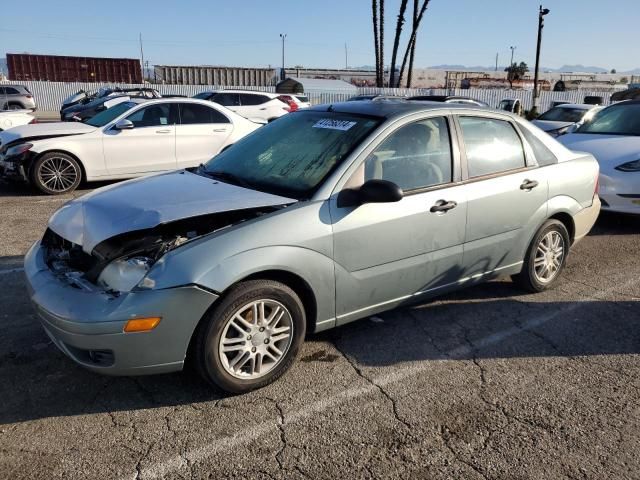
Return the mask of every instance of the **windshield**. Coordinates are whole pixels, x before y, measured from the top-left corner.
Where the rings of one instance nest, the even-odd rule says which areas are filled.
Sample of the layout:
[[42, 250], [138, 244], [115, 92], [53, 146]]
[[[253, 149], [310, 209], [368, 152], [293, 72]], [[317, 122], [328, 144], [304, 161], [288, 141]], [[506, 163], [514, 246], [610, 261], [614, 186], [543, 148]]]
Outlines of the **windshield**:
[[640, 103], [634, 103], [632, 104], [620, 104], [611, 106], [598, 112], [590, 122], [585, 124], [578, 129], [576, 133], [606, 134], [615, 135], [619, 135], [640, 136]]
[[364, 138], [380, 123], [380, 119], [369, 117], [331, 112], [300, 111], [282, 117], [249, 135], [229, 149], [217, 155], [204, 166], [204, 173], [224, 180], [271, 193], [299, 199], [309, 198], [325, 179]]
[[548, 111], [538, 117], [538, 120], [553, 121], [565, 122], [574, 123], [582, 121], [583, 116], [590, 110], [584, 109], [574, 108], [558, 107], [554, 107]]
[[119, 116], [138, 104], [131, 102], [123, 102], [118, 104], [117, 104], [112, 107], [105, 110], [86, 120], [84, 123], [96, 127], [101, 127], [107, 124]]

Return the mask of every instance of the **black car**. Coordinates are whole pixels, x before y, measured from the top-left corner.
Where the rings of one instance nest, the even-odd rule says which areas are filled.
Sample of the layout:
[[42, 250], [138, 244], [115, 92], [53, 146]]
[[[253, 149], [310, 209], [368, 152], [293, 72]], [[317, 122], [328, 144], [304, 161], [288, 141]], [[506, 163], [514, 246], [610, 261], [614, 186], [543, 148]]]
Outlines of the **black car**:
[[61, 121], [81, 121], [90, 118], [101, 111], [106, 110], [105, 102], [121, 97], [136, 98], [144, 98], [148, 99], [161, 98], [162, 96], [156, 89], [140, 87], [134, 88], [126, 88], [115, 87], [111, 88], [103, 88], [91, 94], [87, 94], [83, 97], [81, 92], [65, 100], [60, 111]]
[[361, 95], [357, 95], [348, 99], [347, 101], [361, 101], [372, 100], [370, 101], [377, 100], [392, 100], [403, 99], [407, 97], [395, 96], [396, 95], [375, 94], [363, 94]]
[[409, 100], [438, 102], [448, 103], [465, 104], [474, 106], [483, 107], [489, 107], [489, 105], [485, 102], [468, 97], [451, 95], [419, 95], [406, 98]]

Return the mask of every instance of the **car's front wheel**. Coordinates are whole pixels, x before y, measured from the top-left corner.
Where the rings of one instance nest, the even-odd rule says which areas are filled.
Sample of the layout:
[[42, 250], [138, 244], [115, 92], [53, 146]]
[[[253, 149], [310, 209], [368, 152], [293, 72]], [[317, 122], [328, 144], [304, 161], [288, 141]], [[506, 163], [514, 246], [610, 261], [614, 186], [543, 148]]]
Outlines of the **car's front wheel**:
[[198, 331], [195, 346], [196, 364], [204, 379], [229, 392], [240, 393], [262, 387], [274, 381], [286, 372], [292, 364], [304, 339], [306, 326], [305, 310], [297, 294], [288, 286], [272, 280], [252, 280], [240, 283], [229, 290], [213, 310], [208, 313]]
[[569, 252], [570, 238], [567, 229], [563, 223], [554, 219], [546, 221], [538, 231], [530, 245], [526, 255], [522, 271], [513, 277], [514, 281], [525, 289], [534, 292], [540, 292], [550, 288], [556, 284], [565, 265], [567, 256]]
[[61, 152], [51, 152], [45, 154], [38, 158], [31, 169], [31, 180], [35, 187], [44, 193], [52, 195], [67, 193], [76, 189], [80, 183], [82, 178], [82, 171], [78, 162], [71, 156]]

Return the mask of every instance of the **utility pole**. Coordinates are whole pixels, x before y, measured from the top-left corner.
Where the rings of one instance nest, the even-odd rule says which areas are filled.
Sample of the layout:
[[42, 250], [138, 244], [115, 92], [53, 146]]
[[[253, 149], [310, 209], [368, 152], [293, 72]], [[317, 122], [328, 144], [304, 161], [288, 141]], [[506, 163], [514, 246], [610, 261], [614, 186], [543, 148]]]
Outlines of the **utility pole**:
[[347, 44], [346, 41], [344, 46], [345, 48], [345, 69], [348, 69], [348, 53]]
[[541, 4], [539, 8], [538, 25], [538, 30], [537, 45], [535, 67], [534, 79], [533, 92], [533, 106], [531, 116], [537, 115], [538, 105], [538, 100], [539, 94], [538, 89], [539, 67], [540, 53], [541, 49], [542, 31], [544, 27], [544, 16], [550, 13], [550, 9], [543, 9]]
[[517, 47], [515, 46], [510, 46], [511, 52], [511, 61], [509, 67], [511, 67], [513, 66], [514, 56], [514, 51], [515, 51]]
[[495, 66], [495, 70], [497, 73], [498, 69], [499, 55], [498, 51], [496, 54]]
[[145, 74], [144, 71], [144, 58], [143, 47], [141, 31], [139, 35], [140, 51], [141, 57], [142, 77], [142, 83], [144, 83]]
[[287, 34], [282, 34], [281, 32], [280, 37], [282, 40], [282, 65], [281, 76], [281, 80], [285, 80], [285, 40], [287, 36]]

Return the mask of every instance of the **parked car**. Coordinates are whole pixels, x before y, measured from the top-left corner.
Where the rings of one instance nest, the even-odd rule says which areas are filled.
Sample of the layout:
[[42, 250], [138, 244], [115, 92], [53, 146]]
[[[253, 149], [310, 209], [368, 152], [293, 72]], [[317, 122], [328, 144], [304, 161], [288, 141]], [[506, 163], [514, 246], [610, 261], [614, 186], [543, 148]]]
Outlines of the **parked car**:
[[224, 106], [247, 119], [270, 122], [290, 112], [292, 108], [288, 102], [281, 98], [281, 94], [255, 91], [231, 90], [222, 90], [220, 91], [208, 91], [199, 93], [193, 97], [214, 102]]
[[500, 110], [506, 111], [517, 114], [517, 115], [522, 116], [523, 114], [523, 107], [522, 103], [520, 99], [512, 98], [507, 98], [500, 101], [497, 108]]
[[36, 123], [36, 118], [31, 114], [31, 110], [11, 110], [7, 111], [0, 111], [0, 132], [16, 126], [24, 125], [32, 123]]
[[512, 114], [472, 106], [400, 102], [348, 102], [314, 107], [292, 113], [251, 134], [198, 169], [162, 174], [107, 187], [68, 202], [52, 216], [42, 240], [35, 243], [25, 257], [25, 270], [31, 298], [50, 338], [67, 356], [92, 371], [118, 375], [180, 371], [188, 354], [206, 379], [228, 391], [241, 392], [267, 385], [289, 369], [308, 331], [317, 332], [502, 275], [513, 275], [517, 283], [534, 292], [554, 287], [563, 269], [570, 246], [586, 235], [600, 211], [597, 189], [598, 164], [590, 154], [574, 153]]
[[470, 105], [468, 106], [489, 107], [489, 105], [485, 102], [468, 97], [451, 95], [419, 95], [417, 96], [413, 96], [406, 98], [409, 100], [427, 101], [448, 103]]
[[113, 95], [111, 96], [98, 97], [87, 103], [78, 103], [61, 111], [61, 121], [66, 122], [85, 122], [97, 114], [106, 110], [117, 104], [128, 102], [132, 99], [127, 95]]
[[110, 88], [102, 88], [94, 95], [85, 98], [70, 105], [63, 104], [60, 113], [61, 121], [83, 121], [108, 108], [116, 104], [133, 98], [138, 99], [148, 99], [163, 98], [157, 90], [150, 88], [128, 88], [112, 87]]
[[296, 111], [300, 109], [306, 108], [310, 108], [311, 105], [309, 101], [308, 97], [302, 95], [286, 94], [279, 94], [278, 98], [288, 104], [290, 108], [290, 112]]
[[61, 114], [66, 109], [74, 105], [81, 104], [86, 104], [98, 98], [113, 96], [129, 96], [133, 98], [147, 98], [151, 99], [156, 98], [161, 98], [162, 96], [158, 91], [152, 88], [141, 87], [125, 88], [114, 86], [110, 87], [103, 87], [96, 91], [89, 93], [82, 90], [68, 97], [64, 100], [60, 110]]
[[531, 122], [552, 136], [557, 137], [564, 134], [590, 120], [602, 107], [584, 104], [563, 104], [552, 108]]
[[34, 111], [38, 108], [32, 94], [27, 87], [22, 85], [2, 84], [0, 87], [0, 103], [1, 107], [0, 110], [29, 110]]
[[590, 122], [584, 124], [573, 133], [560, 137], [559, 141], [572, 150], [590, 152], [600, 163], [600, 192], [603, 210], [625, 213], [640, 214], [640, 100], [628, 100], [610, 106], [598, 112]]
[[46, 194], [58, 194], [74, 191], [82, 180], [89, 181], [128, 178], [158, 172], [196, 166], [206, 161], [260, 126], [218, 105], [193, 99], [160, 99], [145, 101], [139, 99], [118, 104], [98, 114], [84, 123], [46, 123], [19, 127], [0, 133], [0, 176], [28, 182]]

